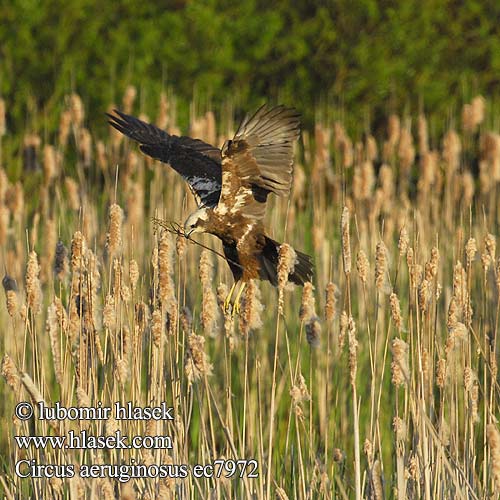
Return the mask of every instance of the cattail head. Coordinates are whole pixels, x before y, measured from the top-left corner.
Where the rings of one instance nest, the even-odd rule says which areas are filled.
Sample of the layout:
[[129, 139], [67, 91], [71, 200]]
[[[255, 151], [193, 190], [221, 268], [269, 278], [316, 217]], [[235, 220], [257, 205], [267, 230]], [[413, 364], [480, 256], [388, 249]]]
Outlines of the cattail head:
[[487, 441], [490, 448], [491, 466], [491, 470], [492, 476], [498, 490], [500, 490], [500, 434], [495, 424], [491, 423], [486, 426], [486, 431]]
[[182, 329], [186, 335], [192, 332], [193, 321], [193, 317], [191, 312], [189, 308], [186, 306], [182, 308], [180, 318], [180, 322]]
[[373, 462], [373, 444], [371, 440], [367, 438], [366, 438], [363, 444], [363, 453], [366, 455], [368, 463], [371, 466]]
[[437, 276], [438, 267], [439, 261], [439, 251], [437, 247], [433, 247], [431, 250], [431, 256], [429, 260], [425, 266], [425, 279], [430, 281]]
[[399, 299], [393, 291], [390, 296], [390, 301], [391, 317], [397, 330], [401, 332], [402, 325], [402, 321], [400, 304]]
[[373, 163], [369, 161], [362, 162], [360, 169], [360, 199], [365, 200], [369, 199], [372, 195], [373, 187], [375, 183], [375, 174], [374, 170]]
[[79, 95], [74, 93], [70, 96], [69, 100], [71, 119], [74, 127], [77, 129], [82, 125], [84, 120], [85, 114], [83, 103]]
[[311, 316], [305, 323], [306, 337], [308, 344], [312, 347], [319, 347], [320, 343], [321, 333], [321, 325], [319, 317], [315, 316]]
[[[22, 219], [24, 208], [24, 191], [22, 183], [18, 181], [8, 189], [6, 190], [5, 195], [5, 203], [11, 212], [14, 218], [14, 220], [19, 221]], [[0, 200], [2, 195], [0, 189]], [[0, 176], [1, 179], [1, 173]]]
[[68, 202], [71, 209], [76, 211], [80, 209], [81, 203], [80, 198], [79, 187], [76, 181], [70, 177], [65, 177], [65, 185], [67, 193], [68, 198]]
[[356, 338], [356, 326], [354, 320], [351, 315], [348, 320], [347, 328], [348, 332], [349, 352], [349, 359], [350, 379], [351, 385], [355, 385], [356, 381], [357, 367], [357, 354], [358, 342]]
[[378, 290], [382, 290], [385, 284], [386, 275], [387, 269], [387, 251], [384, 243], [381, 240], [376, 247], [376, 252], [375, 275], [375, 280], [376, 286]]
[[378, 151], [377, 144], [375, 139], [372, 135], [368, 135], [366, 139], [366, 156], [367, 160], [372, 161], [374, 161], [378, 159]]
[[461, 144], [459, 135], [453, 130], [449, 130], [445, 135], [443, 141], [443, 158], [447, 164], [448, 176], [458, 169], [460, 162]]
[[475, 121], [473, 116], [472, 107], [470, 104], [464, 104], [461, 117], [462, 125], [463, 130], [468, 133], [472, 133], [475, 128]]
[[116, 314], [115, 299], [112, 294], [107, 295], [105, 305], [103, 311], [103, 325], [110, 330], [115, 328], [116, 322]]
[[418, 290], [418, 301], [420, 309], [424, 314], [428, 309], [429, 304], [431, 297], [431, 284], [427, 279], [423, 279], [420, 284]]
[[141, 302], [136, 303], [134, 308], [135, 312], [135, 329], [138, 335], [142, 336], [146, 329], [148, 321], [148, 309], [146, 305], [143, 301], [139, 301]]
[[108, 168], [108, 159], [105, 144], [101, 141], [97, 141], [96, 146], [96, 158], [97, 164], [102, 172], [107, 172]]
[[215, 333], [215, 329], [217, 322], [217, 317], [218, 313], [217, 308], [217, 300], [212, 287], [213, 277], [213, 263], [211, 258], [211, 254], [208, 250], [204, 249], [201, 254], [200, 259], [199, 270], [200, 280], [202, 284], [203, 293], [202, 302], [202, 312], [201, 316], [203, 328], [206, 333], [210, 335]]
[[461, 181], [462, 181], [463, 202], [465, 207], [468, 207], [472, 205], [474, 195], [476, 190], [474, 177], [469, 170], [463, 172]]
[[262, 327], [262, 319], [261, 315], [264, 309], [264, 306], [261, 302], [261, 296], [259, 288], [254, 280], [250, 280], [247, 285], [243, 299], [242, 312], [240, 316], [240, 330], [243, 335], [248, 335], [250, 331], [258, 329]]
[[399, 141], [400, 137], [401, 129], [401, 125], [400, 118], [395, 114], [390, 114], [388, 122], [388, 139], [391, 144], [395, 145]]
[[135, 292], [139, 278], [139, 269], [137, 261], [135, 259], [131, 259], [129, 263], [129, 278], [132, 290], [132, 293], [136, 293]]
[[340, 321], [340, 328], [338, 342], [339, 340], [339, 349], [342, 350], [344, 346], [349, 322], [349, 319], [347, 314], [345, 310], [341, 312]]
[[189, 386], [195, 381], [211, 375], [213, 368], [209, 361], [208, 355], [205, 353], [204, 348], [205, 341], [204, 337], [192, 333], [188, 337], [187, 344], [188, 342], [188, 348], [186, 352], [185, 367], [185, 371]]
[[420, 154], [426, 153], [429, 149], [428, 140], [428, 128], [427, 121], [425, 116], [422, 112], [418, 118], [418, 134], [419, 150]]
[[43, 150], [43, 159], [44, 181], [47, 186], [56, 175], [57, 173], [56, 152], [54, 146], [46, 144]]
[[203, 249], [201, 253], [200, 258], [199, 270], [200, 280], [203, 286], [211, 286], [213, 279], [213, 264], [211, 254], [207, 249]]
[[360, 249], [357, 256], [356, 262], [356, 266], [359, 277], [364, 286], [365, 284], [366, 286], [369, 267], [369, 262], [367, 257], [364, 251]]
[[464, 368], [463, 374], [464, 388], [465, 392], [470, 392], [472, 386], [476, 379], [476, 376], [474, 372], [469, 365]]
[[122, 230], [123, 212], [121, 208], [118, 204], [115, 203], [110, 206], [109, 213], [109, 232], [107, 238], [107, 243], [109, 252], [112, 256], [116, 255], [121, 252], [122, 246]]
[[436, 374], [436, 385], [441, 389], [443, 389], [445, 385], [446, 381], [447, 373], [447, 364], [446, 359], [442, 358], [441, 358], [437, 361]]
[[302, 403], [310, 400], [311, 398], [304, 378], [302, 374], [299, 374], [296, 381], [293, 385], [290, 391], [290, 394], [294, 410], [298, 418], [302, 420], [304, 416], [302, 408]]
[[448, 356], [456, 350], [458, 350], [462, 345], [468, 341], [468, 330], [466, 326], [461, 322], [457, 322], [453, 327], [449, 329], [448, 336], [446, 344], [445, 351]]
[[475, 257], [477, 253], [477, 246], [475, 238], [470, 237], [466, 245], [465, 250], [468, 268], [471, 264], [475, 258]]
[[379, 459], [374, 461], [371, 473], [372, 491], [373, 496], [371, 497], [375, 500], [383, 500], [384, 496], [384, 492], [382, 478], [382, 473], [381, 464]]
[[1, 369], [1, 373], [4, 378], [6, 382], [13, 390], [17, 392], [20, 384], [20, 378], [19, 373], [13, 361], [8, 354], [5, 354], [2, 361]]
[[396, 440], [399, 444], [399, 442], [404, 442], [406, 438], [407, 434], [407, 428], [405, 423], [404, 420], [399, 417], [394, 417], [392, 422], [394, 434], [395, 434]]
[[347, 275], [351, 273], [351, 260], [350, 237], [350, 220], [349, 209], [345, 206], [344, 206], [341, 218], [341, 226], [342, 248], [342, 252], [344, 273]]
[[72, 116], [70, 110], [63, 110], [60, 116], [59, 125], [59, 144], [63, 149], [66, 147], [68, 139], [70, 132]]
[[456, 265], [454, 266], [453, 273], [453, 295], [459, 305], [463, 307], [465, 303], [465, 301], [467, 294], [467, 281], [466, 274], [461, 262], [457, 261]]
[[495, 261], [496, 251], [496, 238], [493, 234], [489, 233], [485, 236], [484, 241], [484, 243], [486, 251], [490, 257], [493, 262]]
[[32, 310], [36, 314], [40, 312], [42, 300], [42, 292], [39, 278], [40, 268], [36, 252], [31, 251], [28, 258], [26, 277], [26, 294], [27, 304]]
[[187, 240], [183, 235], [179, 234], [176, 238], [176, 251], [179, 258], [180, 260], [184, 256], [185, 250], [187, 246]]
[[83, 165], [88, 168], [90, 166], [92, 159], [92, 136], [87, 128], [82, 128], [78, 131], [79, 141], [78, 139], [79, 152], [81, 156]]
[[392, 343], [392, 350], [393, 360], [391, 364], [392, 382], [395, 386], [407, 385], [409, 378], [409, 362], [408, 358], [409, 352], [409, 347], [406, 342], [399, 338], [395, 338]]
[[89, 407], [91, 406], [91, 402], [90, 398], [85, 390], [81, 387], [77, 387], [76, 391], [76, 395], [77, 405], [80, 407]]
[[412, 454], [408, 461], [408, 475], [413, 481], [417, 483], [420, 482], [420, 475], [421, 477], [420, 469], [420, 465], [418, 457], [416, 454]]
[[409, 245], [409, 239], [408, 234], [406, 228], [407, 227], [403, 225], [400, 230], [399, 236], [398, 247], [400, 255], [403, 256], [407, 253]]
[[486, 108], [486, 100], [480, 94], [472, 99], [471, 105], [472, 109], [472, 115], [475, 127], [476, 126], [480, 125], [484, 120]]
[[162, 305], [167, 306], [171, 302], [175, 302], [175, 287], [173, 279], [174, 267], [174, 249], [171, 237], [169, 233], [165, 231], [161, 234], [158, 250], [158, 261], [159, 283], [159, 289]]
[[162, 339], [164, 328], [164, 324], [165, 324], [161, 310], [155, 309], [152, 314], [151, 337], [152, 335], [153, 344], [157, 347], [159, 347]]
[[302, 300], [300, 309], [299, 314], [301, 321], [305, 321], [312, 317], [315, 313], [315, 306], [314, 287], [311, 282], [306, 282], [303, 287]]
[[383, 195], [384, 204], [391, 205], [394, 194], [395, 189], [394, 176], [392, 168], [388, 164], [384, 164], [380, 167], [379, 174], [379, 182], [381, 187], [381, 191]]
[[339, 294], [338, 288], [333, 282], [329, 282], [326, 289], [325, 312], [325, 317], [328, 322], [332, 322], [336, 315], [336, 310], [337, 298]]
[[398, 152], [401, 167], [404, 171], [408, 171], [412, 165], [414, 161], [415, 157], [415, 148], [413, 142], [413, 138], [410, 131], [408, 127], [404, 127], [401, 131]]
[[342, 164], [344, 168], [348, 168], [352, 166], [354, 157], [353, 150], [352, 140], [346, 135], [340, 145], [340, 149], [342, 156]]
[[277, 271], [278, 277], [279, 301], [279, 313], [283, 315], [284, 297], [284, 290], [288, 280], [289, 274], [293, 273], [297, 257], [295, 250], [287, 243], [280, 244], [278, 255], [278, 267]]
[[115, 378], [124, 386], [129, 378], [129, 364], [127, 358], [118, 358], [115, 363], [114, 370]]
[[[18, 309], [17, 285], [15, 281], [11, 278], [6, 275], [2, 281], [4, 288], [6, 296], [6, 306], [8, 313], [11, 317], [14, 317]], [[9, 278], [9, 285], [5, 287], [5, 278]], [[14, 287], [11, 286], [10, 282], [13, 282]]]

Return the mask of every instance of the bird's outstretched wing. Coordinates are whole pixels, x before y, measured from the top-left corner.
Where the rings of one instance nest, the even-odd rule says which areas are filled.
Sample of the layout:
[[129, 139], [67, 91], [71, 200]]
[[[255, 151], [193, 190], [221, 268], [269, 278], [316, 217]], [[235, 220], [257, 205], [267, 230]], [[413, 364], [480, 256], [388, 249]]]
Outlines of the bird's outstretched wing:
[[282, 106], [270, 108], [264, 104], [255, 114], [247, 116], [240, 125], [233, 139], [226, 142], [222, 150], [222, 182], [221, 195], [216, 210], [221, 214], [240, 215], [252, 219], [263, 219], [267, 195], [271, 192], [281, 196], [287, 195], [290, 190], [292, 179], [293, 155], [293, 144], [300, 134], [300, 116], [296, 110]]
[[221, 151], [217, 148], [200, 140], [187, 137], [171, 135], [155, 126], [114, 109], [114, 114], [108, 114], [110, 125], [128, 137], [140, 143], [140, 149], [146, 154], [162, 162], [167, 163], [187, 181], [200, 206], [215, 207], [219, 200], [222, 181], [221, 158]]

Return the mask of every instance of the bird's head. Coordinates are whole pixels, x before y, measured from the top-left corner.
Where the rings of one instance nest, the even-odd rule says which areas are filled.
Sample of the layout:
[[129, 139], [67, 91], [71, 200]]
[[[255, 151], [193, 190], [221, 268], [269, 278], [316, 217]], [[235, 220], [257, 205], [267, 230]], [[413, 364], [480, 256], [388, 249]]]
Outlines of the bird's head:
[[189, 215], [184, 224], [184, 230], [187, 236], [197, 232], [205, 232], [206, 224], [208, 220], [208, 214], [207, 209], [203, 207]]

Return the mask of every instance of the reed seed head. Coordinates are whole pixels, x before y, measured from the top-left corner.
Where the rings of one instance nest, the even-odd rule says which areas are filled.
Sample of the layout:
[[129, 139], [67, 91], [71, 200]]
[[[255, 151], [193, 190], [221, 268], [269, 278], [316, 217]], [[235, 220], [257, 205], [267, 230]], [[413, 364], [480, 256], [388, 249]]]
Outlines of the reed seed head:
[[402, 324], [402, 320], [400, 304], [399, 300], [396, 294], [393, 292], [390, 296], [390, 301], [391, 317], [397, 330], [401, 332]]
[[497, 490], [500, 490], [500, 434], [497, 428], [496, 424], [491, 423], [486, 426], [486, 431], [487, 441], [490, 449], [491, 465], [491, 470], [492, 476], [496, 486]]
[[107, 240], [108, 248], [110, 255], [114, 256], [121, 252], [122, 248], [122, 232], [123, 212], [121, 208], [118, 204], [115, 203], [110, 206], [109, 213], [109, 231]]
[[396, 387], [408, 384], [410, 371], [409, 368], [409, 347], [406, 342], [399, 338], [395, 338], [392, 343], [392, 352], [393, 360], [391, 364], [392, 382]]
[[342, 251], [344, 274], [349, 275], [351, 271], [351, 260], [350, 237], [350, 224], [349, 220], [350, 218], [348, 206], [344, 206], [341, 218], [341, 224], [342, 246]]
[[337, 298], [340, 293], [337, 286], [333, 282], [329, 282], [326, 289], [325, 312], [325, 317], [327, 321], [331, 323], [335, 319], [336, 313], [337, 302]]
[[278, 268], [277, 272], [278, 276], [279, 302], [279, 313], [283, 315], [284, 299], [284, 290], [288, 280], [289, 274], [293, 273], [297, 257], [295, 250], [287, 243], [280, 244], [278, 255]]

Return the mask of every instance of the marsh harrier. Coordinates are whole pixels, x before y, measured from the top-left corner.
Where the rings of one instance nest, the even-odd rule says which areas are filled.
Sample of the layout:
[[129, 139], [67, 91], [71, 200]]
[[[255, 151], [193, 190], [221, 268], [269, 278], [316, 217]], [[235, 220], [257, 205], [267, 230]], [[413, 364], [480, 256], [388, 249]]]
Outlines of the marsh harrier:
[[[269, 192], [283, 197], [289, 194], [292, 181], [293, 157], [293, 146], [300, 133], [300, 121], [298, 113], [293, 109], [282, 106], [270, 107], [264, 105], [252, 115], [247, 115], [240, 125], [232, 140], [227, 140], [221, 150], [200, 140], [188, 137], [171, 135], [153, 125], [116, 110], [114, 115], [109, 115], [111, 125], [122, 133], [140, 144], [140, 149], [146, 154], [169, 165], [185, 179], [198, 202], [198, 209], [188, 217], [184, 225], [185, 232], [188, 236], [196, 232], [208, 232], [221, 239], [225, 256], [235, 280], [225, 304], [227, 310], [237, 281], [243, 282], [234, 302], [233, 311], [237, 311], [241, 294], [247, 281], [251, 279], [267, 280], [276, 287], [278, 283], [278, 262], [280, 244], [266, 235], [263, 221]], [[311, 257], [296, 250], [296, 263], [289, 275], [289, 281], [301, 285], [312, 278], [313, 268]]]

